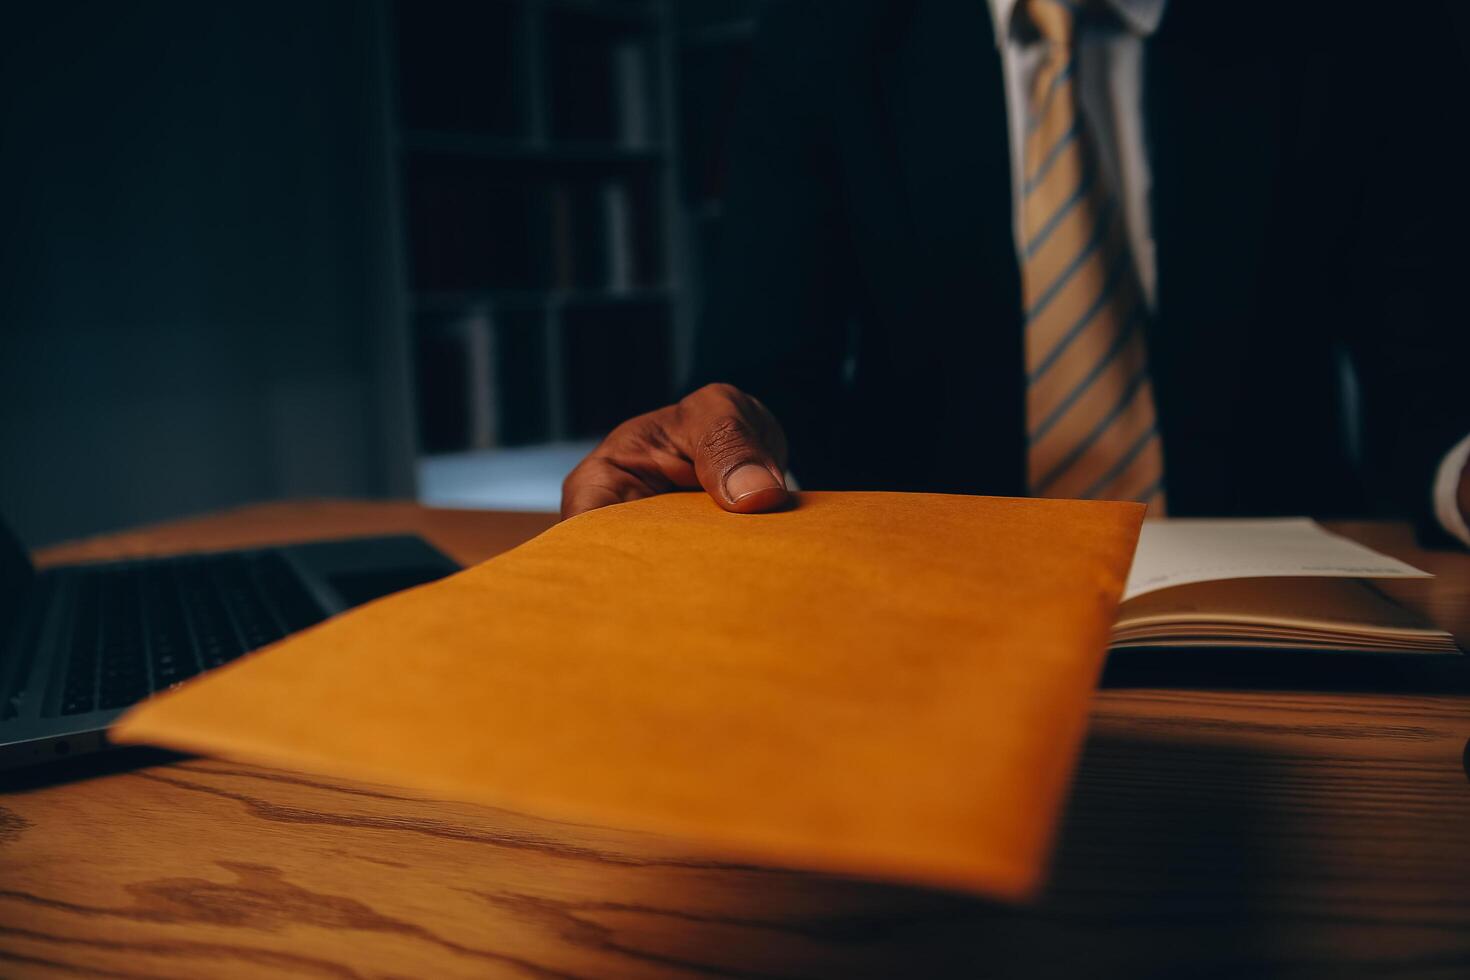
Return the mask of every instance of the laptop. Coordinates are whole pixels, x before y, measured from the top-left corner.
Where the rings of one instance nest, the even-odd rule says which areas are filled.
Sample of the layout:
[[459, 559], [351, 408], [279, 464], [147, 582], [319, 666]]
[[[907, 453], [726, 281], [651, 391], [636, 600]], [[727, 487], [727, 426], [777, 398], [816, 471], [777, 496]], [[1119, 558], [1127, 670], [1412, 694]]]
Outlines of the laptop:
[[0, 520], [0, 771], [107, 749], [106, 727], [132, 704], [361, 603], [456, 572], [460, 566], [416, 536], [364, 537], [157, 558], [68, 565], [36, 571], [12, 530]]

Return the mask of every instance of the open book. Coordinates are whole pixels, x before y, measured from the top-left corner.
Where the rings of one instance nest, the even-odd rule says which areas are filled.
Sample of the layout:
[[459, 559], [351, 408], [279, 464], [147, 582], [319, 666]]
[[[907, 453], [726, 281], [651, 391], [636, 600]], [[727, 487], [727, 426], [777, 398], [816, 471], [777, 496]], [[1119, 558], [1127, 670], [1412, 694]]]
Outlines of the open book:
[[1309, 519], [1185, 520], [1147, 521], [1144, 525], [1112, 635], [1111, 648], [1188, 647], [1332, 650], [1367, 652], [1458, 654], [1454, 638], [1378, 593], [1366, 579], [1427, 578], [1429, 574], [1327, 531]]

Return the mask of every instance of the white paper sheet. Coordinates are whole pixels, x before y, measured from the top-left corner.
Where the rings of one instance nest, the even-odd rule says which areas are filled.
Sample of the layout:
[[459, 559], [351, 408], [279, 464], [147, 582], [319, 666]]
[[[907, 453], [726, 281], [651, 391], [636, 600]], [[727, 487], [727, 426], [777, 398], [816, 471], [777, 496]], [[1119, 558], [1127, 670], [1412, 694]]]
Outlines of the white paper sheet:
[[1405, 563], [1330, 532], [1306, 517], [1273, 519], [1194, 519], [1145, 521], [1123, 596], [1124, 600], [1172, 586], [1223, 579], [1292, 576], [1374, 578], [1420, 578], [1432, 576]]

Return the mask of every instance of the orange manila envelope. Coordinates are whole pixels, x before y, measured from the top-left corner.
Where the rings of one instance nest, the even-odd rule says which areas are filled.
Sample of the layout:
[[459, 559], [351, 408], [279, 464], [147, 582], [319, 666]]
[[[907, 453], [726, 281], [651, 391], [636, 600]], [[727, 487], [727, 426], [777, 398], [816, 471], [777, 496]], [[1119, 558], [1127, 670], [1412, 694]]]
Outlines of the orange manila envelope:
[[757, 516], [725, 514], [701, 493], [664, 496], [585, 513], [498, 557], [446, 579], [364, 606], [144, 703], [118, 721], [113, 738], [408, 786], [549, 817], [678, 835], [739, 859], [963, 889], [1012, 900], [1033, 897], [1039, 888], [1143, 513], [1135, 504], [886, 493], [805, 493], [790, 512]]

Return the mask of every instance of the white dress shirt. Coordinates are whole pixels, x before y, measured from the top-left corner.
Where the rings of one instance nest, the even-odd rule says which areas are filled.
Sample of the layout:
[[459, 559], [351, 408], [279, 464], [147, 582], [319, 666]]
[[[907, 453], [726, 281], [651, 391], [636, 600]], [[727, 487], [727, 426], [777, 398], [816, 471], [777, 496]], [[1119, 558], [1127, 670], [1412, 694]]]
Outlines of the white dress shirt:
[[[1078, 24], [1075, 75], [1082, 118], [1096, 149], [1102, 177], [1120, 207], [1139, 284], [1151, 311], [1156, 303], [1156, 265], [1149, 207], [1151, 172], [1146, 150], [1142, 106], [1145, 39], [1158, 28], [1167, 0], [1105, 0], [1118, 19], [1114, 25]], [[1028, 93], [1045, 57], [1043, 40], [1016, 27], [1018, 0], [988, 0], [1003, 68], [1010, 137], [1014, 234], [1019, 259], [1024, 256], [1021, 206]], [[1458, 479], [1470, 456], [1470, 435], [1445, 455], [1430, 491], [1434, 513], [1445, 530], [1470, 547], [1470, 530], [1457, 502]]]

